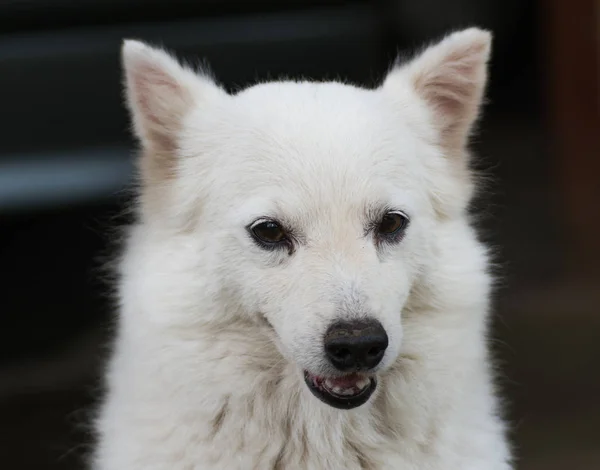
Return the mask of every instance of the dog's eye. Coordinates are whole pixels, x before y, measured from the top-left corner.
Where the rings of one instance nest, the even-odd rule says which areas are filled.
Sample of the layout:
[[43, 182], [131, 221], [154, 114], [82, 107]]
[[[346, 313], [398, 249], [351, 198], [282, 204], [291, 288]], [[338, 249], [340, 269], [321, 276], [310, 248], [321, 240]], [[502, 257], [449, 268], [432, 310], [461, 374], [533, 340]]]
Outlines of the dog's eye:
[[406, 227], [408, 223], [408, 218], [404, 214], [397, 212], [389, 212], [384, 215], [377, 228], [378, 234], [384, 236], [388, 238], [392, 238], [401, 234]]
[[270, 245], [278, 244], [288, 239], [285, 232], [281, 225], [274, 221], [268, 220], [270, 221], [265, 221], [259, 222], [252, 226], [250, 230], [255, 239], [263, 244]]

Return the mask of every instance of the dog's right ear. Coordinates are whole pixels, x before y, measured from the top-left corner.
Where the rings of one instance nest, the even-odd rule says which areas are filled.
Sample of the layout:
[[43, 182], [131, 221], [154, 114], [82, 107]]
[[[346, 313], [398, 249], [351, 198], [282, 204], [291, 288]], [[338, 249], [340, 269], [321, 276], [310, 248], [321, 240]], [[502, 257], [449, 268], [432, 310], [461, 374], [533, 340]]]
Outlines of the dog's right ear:
[[210, 78], [183, 66], [175, 59], [163, 50], [151, 47], [142, 42], [131, 40], [125, 40], [122, 47], [122, 61], [125, 74], [126, 97], [136, 135], [140, 141], [143, 150], [141, 166], [144, 183], [151, 183], [174, 176], [176, 152], [184, 118], [196, 106], [216, 95], [224, 93]]

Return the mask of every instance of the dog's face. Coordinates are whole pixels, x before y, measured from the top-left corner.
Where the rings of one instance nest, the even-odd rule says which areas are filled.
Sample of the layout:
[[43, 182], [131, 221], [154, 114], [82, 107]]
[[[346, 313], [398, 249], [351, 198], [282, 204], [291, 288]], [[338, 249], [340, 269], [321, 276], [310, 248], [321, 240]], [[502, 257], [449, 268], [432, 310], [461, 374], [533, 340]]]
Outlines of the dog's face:
[[331, 406], [349, 409], [365, 403], [377, 386], [377, 376], [395, 361], [402, 348], [402, 313], [414, 285], [434, 263], [437, 224], [463, 213], [471, 193], [464, 150], [469, 130], [476, 116], [485, 80], [485, 66], [489, 51], [489, 34], [476, 30], [469, 30], [450, 36], [409, 63], [394, 69], [379, 89], [367, 90], [337, 83], [272, 83], [258, 85], [229, 96], [209, 79], [182, 67], [165, 53], [133, 41], [123, 46], [129, 99], [136, 131], [142, 144], [142, 216], [149, 225], [200, 240], [203, 252], [210, 252], [216, 261], [205, 275], [225, 289], [236, 315], [248, 315], [265, 320], [274, 329], [277, 345], [285, 357], [297, 365], [312, 393]]

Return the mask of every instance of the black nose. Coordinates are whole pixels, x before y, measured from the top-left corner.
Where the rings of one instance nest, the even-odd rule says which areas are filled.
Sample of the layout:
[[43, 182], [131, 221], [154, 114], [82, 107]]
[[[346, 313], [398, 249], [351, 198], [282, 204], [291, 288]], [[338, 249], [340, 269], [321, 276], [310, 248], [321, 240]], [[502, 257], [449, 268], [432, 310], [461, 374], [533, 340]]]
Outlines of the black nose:
[[371, 319], [347, 322], [342, 320], [331, 325], [327, 331], [324, 340], [324, 347], [326, 355], [335, 368], [341, 371], [349, 371], [368, 370], [373, 368], [379, 364], [383, 357], [388, 344], [388, 337], [383, 327], [378, 321]]

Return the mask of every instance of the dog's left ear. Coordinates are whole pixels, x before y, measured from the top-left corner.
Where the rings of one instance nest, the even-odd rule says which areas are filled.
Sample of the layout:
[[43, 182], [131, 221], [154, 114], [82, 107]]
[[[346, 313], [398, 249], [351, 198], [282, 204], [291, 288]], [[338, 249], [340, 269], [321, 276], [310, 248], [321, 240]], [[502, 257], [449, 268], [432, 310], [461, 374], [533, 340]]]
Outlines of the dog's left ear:
[[476, 28], [470, 28], [450, 35], [437, 44], [430, 47], [407, 64], [400, 65], [390, 72], [383, 85], [384, 90], [388, 89], [392, 94], [398, 86], [405, 87], [407, 82], [416, 94], [423, 99], [430, 111], [433, 123], [439, 133], [440, 145], [450, 152], [460, 151], [465, 147], [471, 129], [478, 115], [487, 79], [487, 64], [490, 54], [491, 36], [489, 32]]

